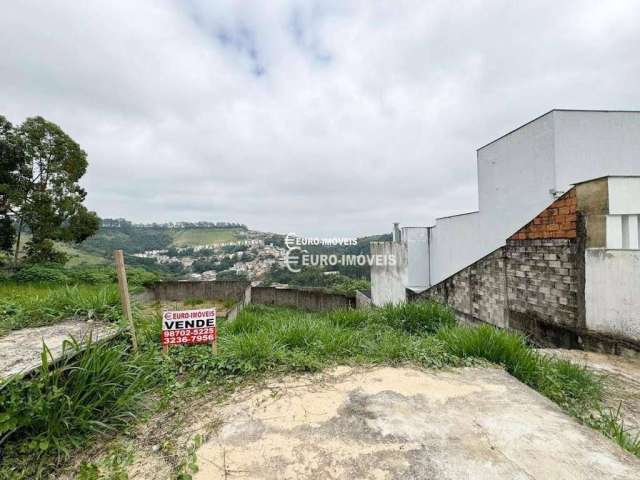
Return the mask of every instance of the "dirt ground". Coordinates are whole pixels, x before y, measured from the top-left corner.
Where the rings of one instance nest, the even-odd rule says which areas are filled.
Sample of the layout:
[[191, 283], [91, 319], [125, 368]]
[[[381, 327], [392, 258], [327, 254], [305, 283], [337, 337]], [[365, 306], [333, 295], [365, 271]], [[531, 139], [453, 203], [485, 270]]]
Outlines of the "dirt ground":
[[[211, 400], [190, 407], [192, 419], [185, 419], [189, 435], [204, 433], [208, 440], [197, 450], [198, 473], [193, 477], [197, 480], [236, 479], [312, 479], [320, 478], [429, 479], [640, 479], [640, 461], [597, 432], [578, 423], [551, 402], [498, 368], [469, 368], [427, 371], [410, 368], [361, 368], [339, 367], [320, 374], [291, 376], [239, 391], [221, 403]], [[130, 479], [169, 479], [170, 467], [157, 444], [150, 440], [129, 469]]]
[[116, 326], [108, 323], [79, 320], [69, 320], [49, 326], [23, 329], [11, 332], [5, 336], [0, 337], [0, 380], [14, 374], [26, 372], [40, 365], [44, 341], [49, 348], [54, 358], [58, 358], [62, 352], [63, 342], [72, 336], [79, 341], [86, 339], [91, 335], [94, 341], [106, 338], [115, 334], [117, 330]]
[[624, 420], [625, 426], [640, 433], [640, 360], [605, 354], [578, 350], [550, 349], [542, 349], [541, 352], [569, 360], [578, 364], [585, 365], [590, 369], [604, 375], [604, 404], [615, 411], [620, 407]]

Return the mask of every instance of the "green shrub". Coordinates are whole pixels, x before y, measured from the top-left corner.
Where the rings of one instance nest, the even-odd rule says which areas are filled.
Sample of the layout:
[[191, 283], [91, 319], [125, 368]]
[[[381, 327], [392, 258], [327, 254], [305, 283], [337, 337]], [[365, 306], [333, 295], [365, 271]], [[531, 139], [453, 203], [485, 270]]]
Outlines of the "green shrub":
[[[149, 271], [143, 268], [137, 267], [127, 268], [127, 277], [129, 285], [136, 286], [147, 285], [155, 283], [161, 280], [161, 277], [159, 273]], [[116, 281], [115, 269], [114, 269], [112, 278]]]
[[67, 267], [66, 272], [72, 281], [76, 283], [86, 283], [95, 285], [100, 284], [116, 283], [115, 272], [115, 268], [112, 266], [77, 266], [75, 267]]
[[109, 321], [118, 321], [121, 317], [121, 309], [118, 291], [116, 285], [96, 286], [85, 285], [69, 286], [53, 286], [45, 284], [41, 285], [34, 284], [30, 285], [14, 284], [7, 283], [0, 285], [0, 334], [7, 331], [22, 328], [48, 325], [72, 317], [81, 317], [87, 319], [101, 319]]
[[204, 304], [204, 299], [200, 298], [188, 298], [183, 301], [184, 306], [196, 306]]
[[30, 265], [22, 268], [17, 272], [13, 276], [16, 281], [22, 283], [50, 283], [65, 284], [69, 279], [65, 272], [63, 267], [54, 265]]

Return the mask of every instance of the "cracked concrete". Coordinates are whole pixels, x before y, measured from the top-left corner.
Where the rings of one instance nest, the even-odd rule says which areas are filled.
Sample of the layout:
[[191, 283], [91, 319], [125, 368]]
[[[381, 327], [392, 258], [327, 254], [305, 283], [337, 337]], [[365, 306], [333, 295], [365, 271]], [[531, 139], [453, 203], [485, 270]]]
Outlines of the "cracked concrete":
[[340, 367], [323, 374], [285, 378], [258, 391], [240, 392], [215, 413], [223, 419], [223, 426], [198, 451], [199, 472], [193, 477], [200, 480], [261, 478], [268, 479], [362, 478], [385, 479], [640, 479], [640, 461], [597, 432], [580, 424], [561, 411], [559, 407], [499, 369], [468, 368], [442, 371], [424, 371], [408, 368], [355, 369]]
[[41, 363], [41, 355], [43, 348], [43, 341], [49, 348], [54, 358], [58, 358], [62, 355], [63, 342], [72, 336], [79, 341], [87, 339], [91, 334], [93, 341], [105, 339], [116, 334], [118, 328], [114, 325], [102, 322], [87, 321], [79, 320], [70, 320], [43, 327], [29, 328], [13, 331], [4, 336], [0, 337], [0, 380], [15, 374], [24, 374], [38, 367]]

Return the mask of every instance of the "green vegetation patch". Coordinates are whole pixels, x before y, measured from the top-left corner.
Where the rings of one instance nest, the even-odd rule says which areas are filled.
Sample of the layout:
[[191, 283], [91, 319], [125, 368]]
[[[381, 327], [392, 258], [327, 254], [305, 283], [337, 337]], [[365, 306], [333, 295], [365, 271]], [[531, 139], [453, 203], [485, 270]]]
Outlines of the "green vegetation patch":
[[37, 375], [28, 381], [12, 379], [0, 387], [0, 435], [5, 441], [2, 446], [4, 456], [12, 461], [0, 470], [0, 478], [41, 478], [47, 474], [51, 466], [69, 457], [71, 453], [82, 447], [87, 437], [91, 435], [115, 430], [127, 426], [139, 413], [144, 395], [160, 381], [158, 374], [161, 365], [154, 350], [148, 350], [139, 355], [132, 356], [126, 343], [121, 340], [107, 343], [90, 343], [82, 349], [74, 340], [66, 343], [62, 362], [51, 367], [52, 356], [46, 347], [42, 354], [42, 365]]
[[244, 238], [245, 230], [238, 228], [187, 228], [185, 229], [180, 229], [166, 230], [172, 238], [172, 245], [176, 247], [184, 247], [200, 245], [210, 245], [220, 243], [231, 242], [240, 240]]
[[86, 319], [100, 319], [108, 321], [117, 321], [121, 316], [120, 300], [116, 285], [105, 285], [99, 286], [89, 285], [61, 286], [30, 284], [29, 285], [0, 283], [0, 336], [16, 329], [49, 325], [69, 318], [78, 317]]

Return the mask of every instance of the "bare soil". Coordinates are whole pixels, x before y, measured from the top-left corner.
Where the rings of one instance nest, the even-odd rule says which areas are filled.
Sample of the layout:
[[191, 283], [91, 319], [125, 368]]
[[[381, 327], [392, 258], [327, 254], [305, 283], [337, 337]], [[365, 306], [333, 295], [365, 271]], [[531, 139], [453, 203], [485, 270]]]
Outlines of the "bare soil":
[[140, 428], [134, 460], [128, 471], [131, 479], [169, 479], [174, 466], [195, 434], [201, 434], [207, 441], [196, 451], [199, 470], [193, 479], [310, 479], [323, 478], [428, 479], [635, 479], [640, 478], [640, 461], [597, 432], [578, 423], [552, 402], [497, 368], [468, 368], [441, 370], [381, 367], [369, 368], [338, 367], [318, 374], [287, 376], [239, 390], [222, 401], [219, 392], [191, 404], [179, 405]]

